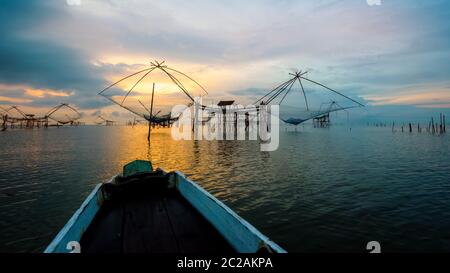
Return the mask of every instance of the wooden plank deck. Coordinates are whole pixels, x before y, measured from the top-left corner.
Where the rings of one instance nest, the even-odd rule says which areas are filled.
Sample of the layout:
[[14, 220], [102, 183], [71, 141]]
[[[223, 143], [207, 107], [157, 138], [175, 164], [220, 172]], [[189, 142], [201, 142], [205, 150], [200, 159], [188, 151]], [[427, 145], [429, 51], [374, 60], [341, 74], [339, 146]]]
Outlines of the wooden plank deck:
[[236, 252], [213, 226], [187, 201], [174, 189], [170, 191], [159, 192], [146, 196], [141, 195], [137, 197], [120, 199], [113, 202], [105, 202], [89, 227], [83, 235], [80, 243], [82, 253], [231, 253]]

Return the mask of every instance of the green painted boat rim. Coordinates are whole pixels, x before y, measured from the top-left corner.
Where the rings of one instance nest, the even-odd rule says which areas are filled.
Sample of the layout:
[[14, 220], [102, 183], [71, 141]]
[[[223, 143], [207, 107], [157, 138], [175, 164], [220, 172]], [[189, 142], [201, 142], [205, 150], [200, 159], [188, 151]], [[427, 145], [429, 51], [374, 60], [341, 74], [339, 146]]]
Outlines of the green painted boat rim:
[[146, 160], [135, 160], [123, 166], [123, 177], [128, 177], [137, 174], [144, 173], [148, 173], [153, 171], [153, 168], [151, 162]]

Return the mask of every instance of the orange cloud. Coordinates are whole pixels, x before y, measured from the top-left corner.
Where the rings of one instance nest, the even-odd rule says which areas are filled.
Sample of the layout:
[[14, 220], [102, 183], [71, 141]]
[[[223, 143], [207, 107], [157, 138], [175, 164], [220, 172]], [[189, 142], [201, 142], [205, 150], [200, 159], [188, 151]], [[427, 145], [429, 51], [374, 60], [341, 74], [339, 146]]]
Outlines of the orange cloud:
[[71, 95], [65, 92], [58, 91], [47, 89], [38, 89], [26, 88], [25, 91], [26, 95], [33, 97], [43, 98], [44, 97], [48, 96], [63, 97], [67, 97]]
[[31, 99], [19, 98], [8, 97], [4, 96], [0, 96], [0, 101], [9, 103], [14, 104], [29, 103], [33, 101]]

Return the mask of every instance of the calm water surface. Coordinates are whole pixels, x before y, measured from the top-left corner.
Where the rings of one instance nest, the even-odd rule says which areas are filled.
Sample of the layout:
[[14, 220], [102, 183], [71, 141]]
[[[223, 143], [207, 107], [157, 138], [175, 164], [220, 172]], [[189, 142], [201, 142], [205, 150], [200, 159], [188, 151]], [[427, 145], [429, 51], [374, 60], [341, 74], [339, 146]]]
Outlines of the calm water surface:
[[367, 241], [378, 240], [385, 252], [450, 251], [450, 137], [424, 134], [395, 133], [383, 128], [349, 128], [314, 129], [307, 127], [297, 132], [281, 132], [279, 149], [274, 153], [260, 152], [259, 142], [243, 141], [173, 141], [168, 130], [158, 130], [153, 133], [150, 148], [146, 139], [146, 128], [84, 126], [0, 132], [0, 252], [40, 252], [50, 242], [96, 184], [109, 178], [120, 171], [124, 164], [135, 159], [150, 159], [155, 167], [161, 167], [167, 170], [180, 170], [196, 181], [287, 250], [293, 252], [364, 252]]

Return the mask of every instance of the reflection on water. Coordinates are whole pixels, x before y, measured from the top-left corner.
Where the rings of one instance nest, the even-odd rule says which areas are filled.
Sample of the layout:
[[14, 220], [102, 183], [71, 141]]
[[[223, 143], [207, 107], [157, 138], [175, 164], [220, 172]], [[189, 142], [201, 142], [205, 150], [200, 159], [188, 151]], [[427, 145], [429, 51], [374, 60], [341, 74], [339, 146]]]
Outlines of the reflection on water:
[[0, 252], [42, 251], [78, 207], [95, 185], [121, 171], [123, 165], [135, 159], [150, 159], [154, 166], [170, 170], [181, 170], [227, 204], [263, 232], [289, 251], [365, 251], [366, 242], [375, 240], [381, 243], [383, 251], [450, 251], [450, 233], [449, 136], [435, 137], [425, 134], [395, 134], [383, 129], [361, 128], [304, 129], [300, 132], [281, 132], [279, 150], [271, 153], [260, 151], [260, 143], [253, 141], [173, 141], [168, 130], [154, 130], [149, 149], [145, 127], [106, 127], [86, 126], [35, 130], [6, 131], [0, 134]]

